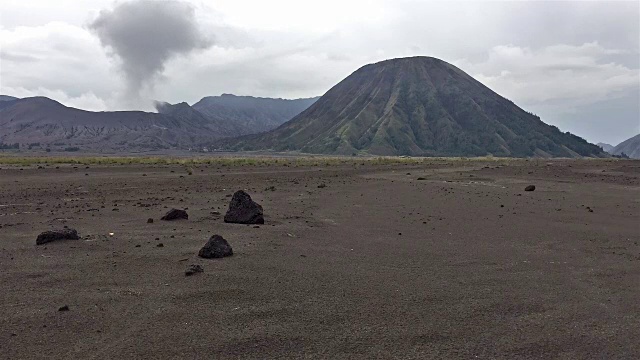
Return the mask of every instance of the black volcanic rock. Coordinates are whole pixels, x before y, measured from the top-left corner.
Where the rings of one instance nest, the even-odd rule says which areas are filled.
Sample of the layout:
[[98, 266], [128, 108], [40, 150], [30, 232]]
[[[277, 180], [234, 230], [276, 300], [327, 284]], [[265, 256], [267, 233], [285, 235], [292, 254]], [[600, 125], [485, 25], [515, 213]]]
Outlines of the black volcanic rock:
[[262, 206], [258, 204], [251, 199], [250, 195], [242, 190], [238, 190], [233, 196], [227, 212], [224, 217], [224, 221], [228, 223], [253, 224], [264, 224], [263, 211]]
[[186, 211], [185, 210], [177, 209], [172, 209], [165, 213], [167, 214], [160, 219], [166, 221], [181, 220], [186, 220], [188, 219], [188, 215]]
[[38, 235], [36, 242], [37, 245], [40, 245], [55, 241], [62, 240], [76, 240], [80, 239], [76, 230], [74, 229], [67, 228], [59, 230], [46, 231]]
[[185, 272], [185, 276], [191, 276], [197, 273], [200, 273], [204, 271], [203, 267], [201, 265], [195, 264], [193, 264], [189, 266]]
[[574, 135], [562, 132], [557, 128], [546, 124], [538, 117], [521, 109], [512, 102], [500, 96], [456, 67], [441, 60], [428, 57], [415, 57], [389, 60], [364, 66], [332, 88], [314, 104], [293, 119], [274, 130], [265, 133], [220, 141], [220, 147], [235, 150], [266, 150], [348, 155], [359, 154], [429, 156], [462, 156], [563, 157], [604, 156], [602, 149]]
[[233, 251], [230, 245], [222, 236], [218, 235], [213, 235], [208, 241], [203, 248], [199, 251], [198, 256], [204, 258], [220, 258], [234, 255], [233, 254]]
[[525, 187], [525, 191], [530, 192], [535, 191], [536, 188], [535, 185], [529, 185]]

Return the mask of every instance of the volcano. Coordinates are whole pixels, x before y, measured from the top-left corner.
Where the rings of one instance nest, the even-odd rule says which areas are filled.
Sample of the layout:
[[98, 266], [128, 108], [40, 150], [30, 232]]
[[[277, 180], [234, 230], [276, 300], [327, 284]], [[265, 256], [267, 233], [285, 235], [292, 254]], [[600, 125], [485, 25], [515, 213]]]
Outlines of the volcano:
[[518, 107], [511, 101], [499, 95], [458, 68], [444, 61], [430, 57], [414, 57], [388, 60], [364, 66], [336, 85], [306, 110], [272, 131], [223, 141], [222, 148], [245, 150], [297, 151], [307, 153], [351, 155], [363, 154], [378, 155], [453, 156], [566, 157], [605, 156], [602, 149], [573, 134], [561, 132], [557, 127], [546, 124], [537, 116]]

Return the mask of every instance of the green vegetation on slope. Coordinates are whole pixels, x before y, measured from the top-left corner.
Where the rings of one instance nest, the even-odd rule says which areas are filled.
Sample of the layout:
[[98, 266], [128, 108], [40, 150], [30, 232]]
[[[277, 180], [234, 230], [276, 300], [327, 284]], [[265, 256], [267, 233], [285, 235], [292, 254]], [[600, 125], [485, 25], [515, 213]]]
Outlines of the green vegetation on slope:
[[270, 132], [222, 142], [224, 147], [239, 150], [253, 150], [298, 151], [323, 154], [360, 154], [428, 156], [483, 156], [487, 155], [511, 157], [551, 156], [556, 157], [602, 156], [602, 150], [580, 138], [543, 123], [540, 118], [521, 109], [510, 101], [500, 96], [452, 65], [434, 58], [417, 57], [391, 60], [365, 66], [338, 84], [308, 109], [290, 121]]

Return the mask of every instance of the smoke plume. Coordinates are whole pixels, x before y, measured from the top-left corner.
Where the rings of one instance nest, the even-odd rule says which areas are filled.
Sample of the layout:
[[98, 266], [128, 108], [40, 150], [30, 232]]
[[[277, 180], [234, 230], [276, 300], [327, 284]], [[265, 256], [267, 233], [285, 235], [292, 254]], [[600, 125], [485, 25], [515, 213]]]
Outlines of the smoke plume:
[[181, 1], [151, 1], [138, 0], [116, 4], [113, 9], [101, 11], [96, 19], [88, 27], [98, 35], [102, 45], [110, 50], [111, 54], [121, 59], [121, 68], [126, 78], [128, 92], [127, 96], [133, 96], [138, 97], [142, 88], [146, 86], [152, 87], [155, 79], [163, 72], [166, 62], [175, 56], [188, 54], [194, 50], [207, 48], [212, 45], [212, 41], [199, 30], [195, 17], [195, 9], [191, 4]]

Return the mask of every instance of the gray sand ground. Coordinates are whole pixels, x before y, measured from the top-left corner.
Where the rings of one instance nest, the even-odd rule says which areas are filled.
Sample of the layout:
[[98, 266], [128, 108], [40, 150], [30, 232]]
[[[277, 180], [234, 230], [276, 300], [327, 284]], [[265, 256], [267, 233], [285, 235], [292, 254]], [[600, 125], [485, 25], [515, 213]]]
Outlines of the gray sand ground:
[[[419, 165], [303, 167], [237, 167], [195, 166], [190, 177], [181, 166], [61, 166], [0, 168], [0, 359], [200, 358], [419, 359], [439, 358], [464, 359], [640, 359], [640, 161], [514, 161], [506, 165], [488, 162], [436, 161]], [[266, 224], [259, 227], [227, 224], [213, 211], [225, 212], [231, 193], [244, 188], [264, 207]], [[219, 260], [202, 260], [195, 255], [213, 233], [223, 235], [233, 247], [235, 256]], [[82, 239], [34, 246], [38, 233], [66, 225], [77, 229]], [[158, 220], [171, 207], [188, 208], [188, 221], [164, 222]], [[202, 264], [204, 272], [186, 278], [183, 271], [191, 264]], [[535, 192], [522, 191], [528, 183], [538, 186]], [[66, 304], [70, 311], [57, 311]]]

